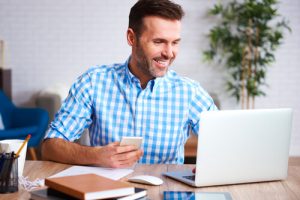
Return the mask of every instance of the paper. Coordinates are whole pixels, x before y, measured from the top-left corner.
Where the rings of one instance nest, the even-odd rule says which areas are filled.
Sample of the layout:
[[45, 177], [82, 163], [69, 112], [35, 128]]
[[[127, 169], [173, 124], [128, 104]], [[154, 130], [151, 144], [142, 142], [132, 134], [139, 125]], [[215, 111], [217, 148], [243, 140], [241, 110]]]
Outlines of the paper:
[[82, 166], [73, 166], [56, 174], [48, 178], [67, 176], [74, 175], [76, 175], [92, 173], [109, 178], [114, 180], [118, 180], [124, 177], [133, 172], [133, 169], [127, 169], [129, 168], [124, 169], [120, 169], [104, 168], [100, 167]]
[[[66, 176], [76, 175], [92, 173], [114, 180], [118, 180], [126, 176], [134, 171], [135, 170], [127, 168], [123, 169], [104, 168], [100, 167], [82, 166], [73, 166], [69, 168], [51, 176], [49, 178], [59, 177]], [[44, 179], [40, 181], [40, 185], [43, 186], [44, 186]]]

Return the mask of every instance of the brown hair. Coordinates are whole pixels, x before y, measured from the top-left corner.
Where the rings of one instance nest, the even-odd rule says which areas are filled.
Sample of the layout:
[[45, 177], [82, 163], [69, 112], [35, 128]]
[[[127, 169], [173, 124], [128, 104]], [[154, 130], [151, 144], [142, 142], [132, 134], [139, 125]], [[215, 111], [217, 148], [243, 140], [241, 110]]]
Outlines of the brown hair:
[[139, 37], [142, 31], [143, 22], [143, 18], [147, 16], [156, 16], [172, 20], [181, 20], [184, 15], [184, 12], [180, 5], [174, 3], [169, 0], [140, 0], [131, 8], [129, 16], [129, 28], [133, 29], [133, 30], [137, 36], [138, 37]]

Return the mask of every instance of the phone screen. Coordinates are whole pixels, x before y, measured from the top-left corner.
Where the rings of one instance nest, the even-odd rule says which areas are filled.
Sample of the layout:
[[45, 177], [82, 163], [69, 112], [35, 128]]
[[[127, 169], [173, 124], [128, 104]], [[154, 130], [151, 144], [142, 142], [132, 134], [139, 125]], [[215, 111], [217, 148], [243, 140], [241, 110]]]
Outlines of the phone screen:
[[201, 192], [183, 191], [164, 191], [164, 200], [232, 200], [231, 196], [229, 193], [225, 192]]

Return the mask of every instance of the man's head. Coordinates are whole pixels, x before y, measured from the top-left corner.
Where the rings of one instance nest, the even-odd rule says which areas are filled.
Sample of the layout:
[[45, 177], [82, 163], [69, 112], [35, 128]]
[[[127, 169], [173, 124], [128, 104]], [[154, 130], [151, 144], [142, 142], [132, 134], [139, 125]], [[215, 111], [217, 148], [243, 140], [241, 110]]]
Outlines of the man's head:
[[143, 30], [143, 19], [148, 16], [155, 16], [166, 19], [171, 20], [176, 20], [180, 21], [184, 15], [184, 13], [180, 5], [174, 3], [168, 0], [140, 0], [131, 8], [129, 16], [129, 28], [131, 28], [135, 33], [138, 38], [141, 34]]
[[181, 22], [180, 21], [184, 14], [182, 8], [178, 5], [168, 0], [139, 0], [131, 9], [129, 17], [129, 27], [127, 33], [128, 44], [132, 47], [132, 54], [130, 62], [130, 71], [140, 79], [142, 86], [146, 84], [150, 80], [154, 78], [164, 76], [168, 70], [168, 68], [175, 58], [178, 50], [178, 44], [180, 40]]

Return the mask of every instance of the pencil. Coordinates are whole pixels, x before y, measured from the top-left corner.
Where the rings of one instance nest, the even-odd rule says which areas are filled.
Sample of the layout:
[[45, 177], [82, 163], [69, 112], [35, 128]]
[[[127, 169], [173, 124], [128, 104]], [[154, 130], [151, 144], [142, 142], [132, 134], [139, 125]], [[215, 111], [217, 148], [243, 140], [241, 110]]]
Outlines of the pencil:
[[25, 145], [28, 141], [30, 139], [31, 135], [29, 133], [29, 136], [28, 134], [26, 138], [19, 149], [16, 154], [15, 157], [18, 157], [20, 153], [21, 152]]

